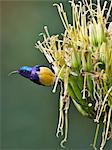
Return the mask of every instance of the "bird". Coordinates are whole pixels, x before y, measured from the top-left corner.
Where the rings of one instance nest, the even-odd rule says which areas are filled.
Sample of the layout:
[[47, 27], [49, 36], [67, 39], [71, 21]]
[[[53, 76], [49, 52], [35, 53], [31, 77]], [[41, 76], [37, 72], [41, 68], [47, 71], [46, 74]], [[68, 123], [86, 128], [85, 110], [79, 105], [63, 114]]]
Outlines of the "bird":
[[18, 74], [24, 77], [37, 84], [45, 86], [50, 86], [54, 85], [55, 79], [55, 74], [53, 69], [49, 67], [41, 65], [36, 65], [32, 67], [27, 66], [23, 66], [18, 69], [19, 70], [13, 71], [10, 73], [9, 74], [9, 75], [14, 74]]

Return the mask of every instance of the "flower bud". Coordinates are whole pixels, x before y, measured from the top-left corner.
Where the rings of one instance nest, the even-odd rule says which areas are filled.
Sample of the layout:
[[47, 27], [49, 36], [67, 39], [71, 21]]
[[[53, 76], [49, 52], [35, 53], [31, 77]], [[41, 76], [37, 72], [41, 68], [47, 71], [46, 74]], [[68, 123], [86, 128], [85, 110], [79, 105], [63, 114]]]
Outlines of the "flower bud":
[[102, 62], [105, 62], [106, 57], [105, 59], [106, 56], [105, 55], [106, 47], [106, 43], [104, 43], [100, 46], [100, 50], [99, 53], [100, 51], [99, 55], [100, 53], [100, 58]]
[[105, 38], [105, 33], [103, 25], [99, 22], [98, 23], [94, 23], [93, 25], [92, 22], [89, 26], [89, 38], [92, 45], [96, 47], [100, 46], [104, 41], [105, 43], [106, 36]]
[[98, 23], [96, 27], [98, 28], [96, 28], [97, 32], [97, 38], [98, 46], [99, 46], [104, 42], [105, 42], [106, 37], [105, 39], [105, 33], [103, 25], [99, 22]]
[[89, 39], [91, 44], [96, 47], [98, 46], [97, 37], [97, 33], [95, 24], [92, 24], [92, 22], [89, 26]]

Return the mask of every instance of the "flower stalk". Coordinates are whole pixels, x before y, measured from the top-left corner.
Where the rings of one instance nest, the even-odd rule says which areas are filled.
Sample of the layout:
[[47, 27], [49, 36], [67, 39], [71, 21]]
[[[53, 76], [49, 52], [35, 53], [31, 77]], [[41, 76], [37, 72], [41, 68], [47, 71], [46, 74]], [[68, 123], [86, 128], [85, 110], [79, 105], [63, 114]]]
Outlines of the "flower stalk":
[[[59, 133], [64, 134], [64, 138], [61, 143], [61, 146], [64, 147], [64, 142], [68, 141], [67, 140], [68, 134], [68, 111], [71, 100], [79, 112], [84, 116], [91, 118], [97, 125], [96, 133], [94, 138], [93, 147], [96, 148], [96, 143], [100, 124], [104, 124], [103, 125], [102, 139], [100, 149], [101, 150], [103, 149], [107, 141], [111, 126], [112, 110], [112, 22], [109, 23], [108, 20], [111, 13], [112, 7], [112, 0], [111, 2], [106, 16], [104, 16], [105, 12], [107, 8], [107, 0], [104, 3], [102, 8], [100, 4], [100, 0], [97, 0], [97, 4], [93, 4], [91, 0], [90, 1], [82, 0], [82, 2], [76, 3], [75, 0], [70, 1], [72, 12], [72, 24], [69, 23], [67, 16], [62, 3], [53, 5], [57, 7], [59, 15], [63, 24], [65, 28], [65, 32], [64, 32], [61, 40], [58, 35], [54, 35], [50, 36], [47, 27], [45, 27], [45, 34], [42, 34], [44, 40], [43, 42], [37, 41], [36, 46], [45, 56], [49, 63], [52, 64], [56, 76], [56, 80], [54, 86], [53, 92], [56, 92], [56, 88], [59, 83], [61, 83], [59, 118], [59, 121], [57, 131], [57, 137], [59, 137]], [[93, 9], [93, 5], [97, 8]], [[107, 24], [109, 24], [108, 29]]]

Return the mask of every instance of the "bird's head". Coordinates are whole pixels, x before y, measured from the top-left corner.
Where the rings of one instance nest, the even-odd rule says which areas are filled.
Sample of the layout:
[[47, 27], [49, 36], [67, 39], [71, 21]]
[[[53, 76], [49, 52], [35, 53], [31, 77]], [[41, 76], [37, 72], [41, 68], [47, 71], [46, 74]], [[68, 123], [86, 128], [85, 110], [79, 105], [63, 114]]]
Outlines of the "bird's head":
[[27, 77], [25, 78], [30, 78], [31, 73], [32, 71], [32, 67], [26, 66], [22, 66], [18, 71], [18, 73], [22, 76]]
[[24, 66], [21, 67], [17, 70], [10, 73], [9, 74], [9, 75], [13, 74], [17, 74], [16, 73], [21, 75], [22, 76], [26, 78], [30, 78], [31, 73], [32, 71], [32, 67]]

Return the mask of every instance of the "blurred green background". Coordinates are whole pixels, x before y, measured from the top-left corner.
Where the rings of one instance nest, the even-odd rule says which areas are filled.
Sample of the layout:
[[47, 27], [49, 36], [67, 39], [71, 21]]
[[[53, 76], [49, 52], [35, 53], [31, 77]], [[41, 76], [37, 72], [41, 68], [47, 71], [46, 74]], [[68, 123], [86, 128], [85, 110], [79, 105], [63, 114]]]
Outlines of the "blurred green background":
[[[38, 64], [46, 64], [47, 62], [45, 58], [41, 52], [34, 47], [36, 41], [42, 38], [38, 36], [40, 32], [44, 32], [43, 27], [47, 24], [50, 34], [61, 34], [64, 30], [56, 9], [53, 5], [54, 2], [63, 2], [66, 11], [71, 22], [71, 15], [70, 4], [65, 0], [61, 1], [57, 0], [47, 1], [40, 0], [26, 1], [8, 1], [0, 1], [1, 21], [1, 61], [1, 109], [2, 113], [1, 117], [1, 150], [23, 150], [27, 149], [31, 150], [56, 149], [60, 149], [59, 143], [61, 139], [57, 139], [55, 135], [58, 121], [59, 99], [59, 91], [55, 94], [52, 93], [52, 87], [45, 87], [39, 86], [18, 75], [8, 76], [8, 73], [19, 68], [21, 66], [25, 65], [32, 66]], [[95, 125], [92, 120], [81, 116], [71, 102], [69, 113], [69, 129], [68, 140], [66, 146], [68, 150], [87, 150], [92, 149], [90, 145], [93, 139], [95, 129]], [[106, 149], [110, 150], [112, 146], [112, 143], [108, 142]]]

